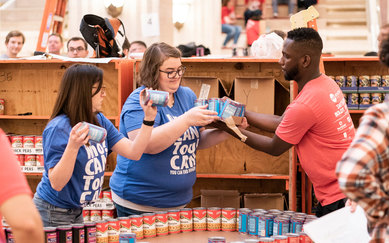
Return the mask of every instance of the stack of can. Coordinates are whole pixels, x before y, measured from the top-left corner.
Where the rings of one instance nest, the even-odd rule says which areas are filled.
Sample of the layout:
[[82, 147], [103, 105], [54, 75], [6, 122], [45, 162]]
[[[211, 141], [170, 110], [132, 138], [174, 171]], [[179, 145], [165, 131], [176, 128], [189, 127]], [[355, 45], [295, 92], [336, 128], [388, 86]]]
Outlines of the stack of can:
[[212, 98], [208, 99], [199, 99], [195, 100], [194, 107], [201, 106], [208, 104], [208, 110], [210, 110], [214, 111], [218, 113], [218, 115], [222, 120], [232, 116], [243, 117], [245, 112], [245, 105], [235, 101], [228, 98], [224, 99], [218, 98]]
[[[38, 135], [7, 135], [10, 141], [12, 149], [41, 149], [43, 148], [42, 141], [42, 136]], [[43, 158], [43, 154], [41, 153], [35, 153], [23, 154], [17, 153], [16, 155], [19, 162], [21, 166], [43, 166], [44, 163]]]

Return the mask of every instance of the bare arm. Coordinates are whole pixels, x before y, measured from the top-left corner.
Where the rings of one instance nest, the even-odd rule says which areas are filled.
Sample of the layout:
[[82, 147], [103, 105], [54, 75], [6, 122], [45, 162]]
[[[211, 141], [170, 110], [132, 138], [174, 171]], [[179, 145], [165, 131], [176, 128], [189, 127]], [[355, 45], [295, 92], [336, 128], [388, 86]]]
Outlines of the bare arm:
[[[207, 106], [199, 106], [191, 109], [182, 115], [169, 122], [162, 125], [154, 128], [151, 135], [148, 145], [144, 152], [151, 154], [156, 154], [164, 150], [170, 146], [191, 126], [205, 126], [213, 121], [218, 119], [216, 112], [212, 111], [206, 109]], [[139, 129], [131, 131], [127, 133], [130, 140], [134, 140], [139, 132]]]
[[230, 137], [230, 136], [228, 133], [218, 129], [205, 129], [201, 131], [201, 138], [198, 147], [198, 149], [205, 149], [211, 147], [220, 143]]
[[240, 129], [243, 134], [247, 136], [247, 139], [245, 143], [249, 146], [255, 149], [269, 154], [275, 156], [279, 156], [293, 146], [293, 144], [290, 144], [286, 142], [281, 139], [275, 134], [272, 138], [262, 135], [251, 132], [246, 130]]
[[39, 243], [44, 242], [44, 238], [43, 227], [39, 212], [37, 210], [30, 196], [26, 194], [21, 194], [10, 198], [3, 203], [0, 207], [0, 212], [5, 218], [7, 222], [10, 226], [16, 242], [24, 242]]
[[265, 131], [271, 132], [275, 132], [279, 124], [281, 123], [283, 116], [272, 115], [268, 114], [263, 114], [250, 111], [245, 111], [245, 116], [247, 120], [250, 125]]
[[73, 127], [71, 131], [69, 136], [69, 140], [64, 152], [59, 162], [52, 168], [48, 170], [48, 175], [52, 188], [57, 191], [61, 191], [68, 182], [72, 176], [77, 156], [79, 149], [82, 145], [86, 144], [89, 139], [88, 132], [89, 130], [87, 125], [81, 131], [77, 131], [81, 124], [79, 123]]

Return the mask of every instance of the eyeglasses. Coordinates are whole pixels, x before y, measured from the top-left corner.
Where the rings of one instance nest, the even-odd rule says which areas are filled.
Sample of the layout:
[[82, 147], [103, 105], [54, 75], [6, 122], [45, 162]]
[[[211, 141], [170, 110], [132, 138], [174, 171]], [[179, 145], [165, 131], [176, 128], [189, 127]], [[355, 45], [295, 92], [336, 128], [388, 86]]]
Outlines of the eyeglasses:
[[[107, 86], [103, 85], [100, 90], [99, 92], [101, 92], [101, 94], [107, 93], [106, 92], [106, 87]], [[99, 88], [97, 87], [92, 87], [92, 90], [96, 90]]]
[[179, 67], [176, 71], [168, 71], [158, 70], [161, 72], [166, 73], [168, 78], [172, 79], [176, 77], [177, 74], [180, 78], [185, 72], [186, 68], [185, 66], [183, 66]]
[[85, 50], [86, 49], [82, 47], [72, 48], [73, 47], [69, 48], [69, 52], [74, 52], [75, 51], [80, 52]]

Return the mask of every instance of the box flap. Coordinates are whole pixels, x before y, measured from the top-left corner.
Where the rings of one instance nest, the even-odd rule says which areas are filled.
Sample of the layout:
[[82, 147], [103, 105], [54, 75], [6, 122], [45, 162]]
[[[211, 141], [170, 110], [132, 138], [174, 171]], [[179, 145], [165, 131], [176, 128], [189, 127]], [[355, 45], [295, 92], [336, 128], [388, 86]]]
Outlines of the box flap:
[[188, 87], [195, 93], [197, 97], [199, 97], [202, 84], [207, 84], [211, 86], [208, 97], [206, 98], [218, 98], [219, 96], [219, 79], [215, 77], [204, 77], [200, 76], [190, 77], [183, 76], [182, 79], [181, 85], [184, 86]]

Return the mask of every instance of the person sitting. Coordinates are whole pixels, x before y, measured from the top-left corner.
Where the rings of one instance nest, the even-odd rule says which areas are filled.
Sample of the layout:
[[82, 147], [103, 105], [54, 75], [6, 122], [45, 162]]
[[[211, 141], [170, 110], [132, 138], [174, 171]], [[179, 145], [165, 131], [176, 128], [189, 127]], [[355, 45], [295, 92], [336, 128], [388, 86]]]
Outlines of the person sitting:
[[265, 0], [245, 0], [245, 1], [247, 8], [244, 13], [245, 24], [247, 27], [247, 23], [250, 18], [257, 15], [262, 16], [264, 3], [265, 3]]
[[295, 1], [293, 0], [272, 0], [273, 16], [275, 18], [279, 17], [278, 16], [278, 5], [281, 4], [288, 4], [288, 11], [289, 17], [293, 15], [294, 11]]
[[88, 47], [87, 43], [83, 38], [79, 37], [72, 37], [67, 43], [67, 47], [68, 51], [67, 56], [73, 58], [86, 58], [88, 55]]
[[53, 33], [49, 35], [48, 40], [48, 52], [54, 54], [59, 55], [61, 54], [61, 50], [63, 46], [63, 39], [61, 35], [57, 33]]
[[241, 31], [241, 27], [237, 25], [233, 25], [236, 23], [236, 19], [234, 9], [233, 2], [229, 0], [222, 0], [222, 12], [221, 17], [222, 29], [222, 33], [226, 33], [227, 35], [223, 43], [223, 44], [222, 48], [225, 49], [228, 42], [232, 39], [233, 39], [233, 48], [237, 48], [236, 47]]
[[130, 43], [128, 56], [131, 58], [141, 58], [143, 57], [143, 53], [146, 51], [147, 47], [146, 43], [142, 41], [138, 40]]
[[6, 50], [7, 48], [6, 53], [0, 56], [0, 59], [17, 58], [18, 53], [20, 52], [25, 42], [25, 37], [22, 32], [16, 30], [14, 31], [10, 31], [7, 35], [5, 40]]

